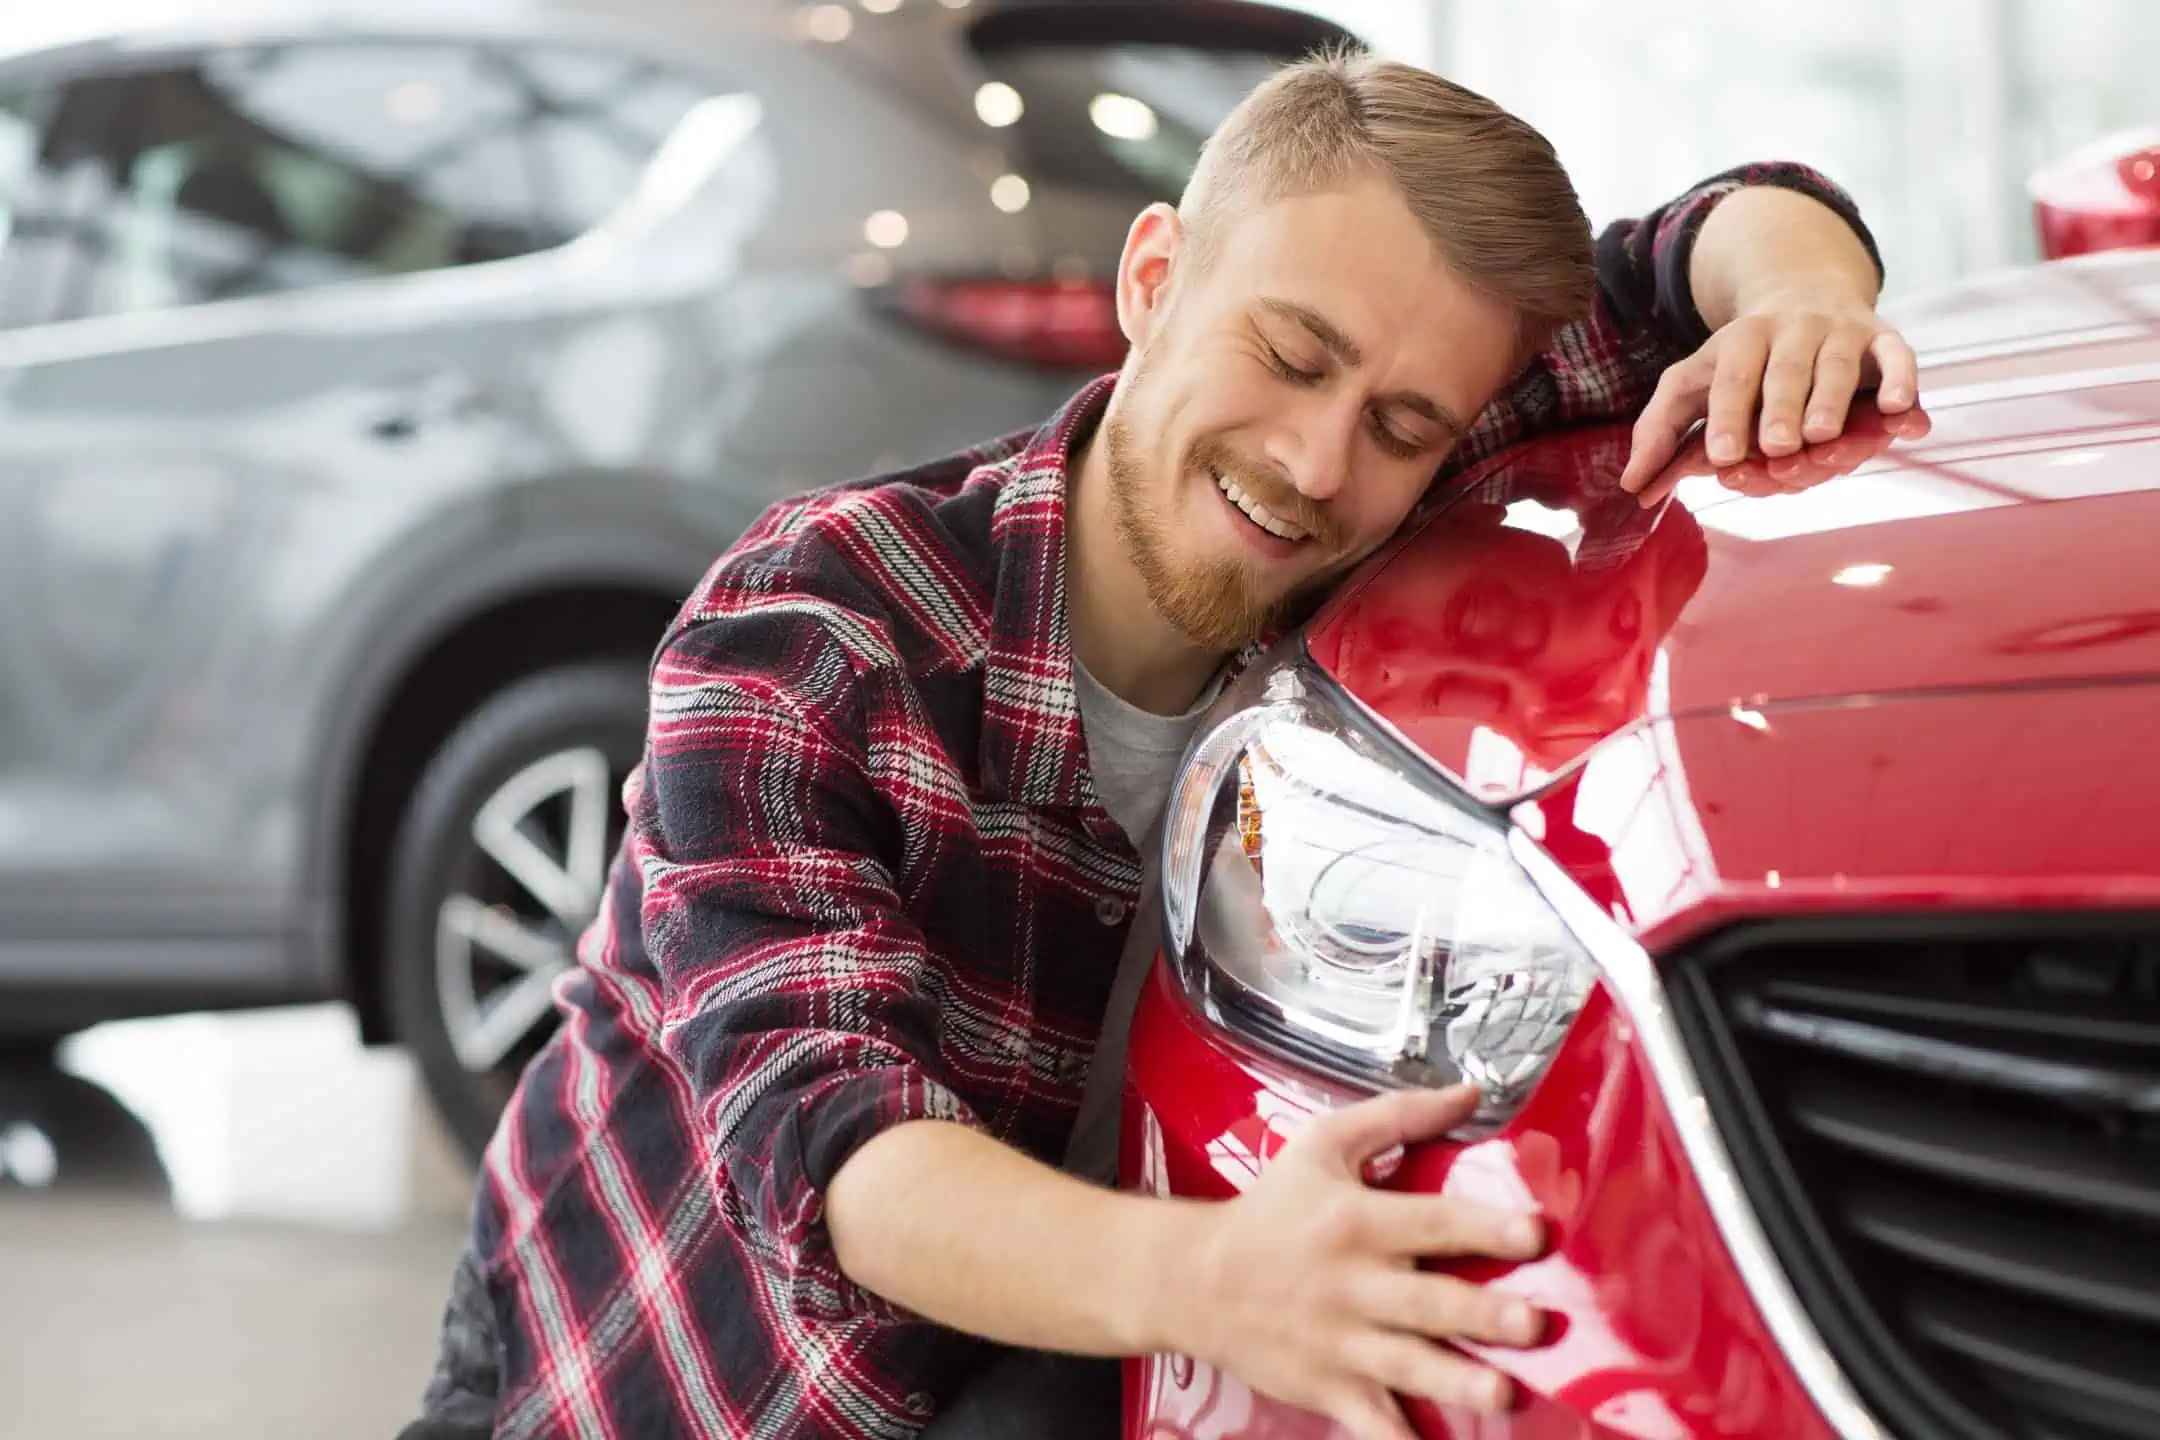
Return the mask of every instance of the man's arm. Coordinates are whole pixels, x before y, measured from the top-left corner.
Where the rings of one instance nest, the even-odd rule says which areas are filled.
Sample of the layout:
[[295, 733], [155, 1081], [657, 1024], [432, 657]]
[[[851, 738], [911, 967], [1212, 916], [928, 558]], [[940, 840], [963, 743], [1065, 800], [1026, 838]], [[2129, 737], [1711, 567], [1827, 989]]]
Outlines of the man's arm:
[[826, 1214], [840, 1262], [854, 1281], [929, 1319], [1011, 1345], [1101, 1355], [1181, 1352], [1217, 1365], [1263, 1393], [1329, 1416], [1363, 1440], [1416, 1440], [1393, 1397], [1397, 1393], [1487, 1412], [1505, 1409], [1512, 1391], [1503, 1376], [1433, 1342], [1462, 1339], [1509, 1346], [1536, 1342], [1544, 1319], [1524, 1301], [1413, 1266], [1419, 1258], [1470, 1255], [1531, 1259], [1542, 1245], [1536, 1219], [1442, 1199], [1369, 1190], [1362, 1179], [1366, 1162], [1396, 1146], [1439, 1137], [1475, 1113], [1474, 1091], [1393, 1093], [1313, 1120], [1274, 1156], [1250, 1189], [1227, 1203], [1177, 1201], [1106, 1191], [1074, 1179], [962, 1126], [904, 1124], [863, 1145], [830, 1185]]
[[1785, 188], [1752, 185], [1726, 196], [1703, 220], [1685, 259], [1689, 288], [1708, 337], [1692, 356], [1667, 370], [1638, 423], [1624, 488], [1639, 490], [1669, 461], [1692, 424], [1706, 418], [1706, 449], [1714, 464], [1735, 464], [1748, 454], [1751, 424], [1762, 452], [1775, 458], [1839, 436], [1855, 392], [1875, 385], [1879, 409], [1894, 414], [1909, 410], [1918, 396], [1913, 350], [1874, 310], [1882, 272], [1864, 231], [1817, 198]]
[[854, 1370], [900, 1425], [935, 1335], [919, 1322], [1006, 1343], [1113, 1356], [1173, 1349], [1208, 1359], [1266, 1393], [1328, 1413], [1371, 1440], [1409, 1440], [1390, 1390], [1486, 1409], [1505, 1403], [1506, 1381], [1435, 1340], [1528, 1343], [1543, 1322], [1519, 1300], [1410, 1266], [1415, 1257], [1467, 1255], [1528, 1258], [1539, 1248], [1537, 1221], [1437, 1196], [1384, 1195], [1363, 1184], [1362, 1163], [1394, 1145], [1445, 1133], [1471, 1118], [1474, 1094], [1438, 1091], [1388, 1097], [1317, 1120], [1281, 1151], [1246, 1195], [1220, 1205], [1115, 1194], [1075, 1180], [993, 1138], [996, 1110], [971, 1107], [947, 1059], [936, 957], [901, 899], [892, 836], [936, 819], [910, 810], [907, 785], [881, 786], [866, 736], [908, 728], [879, 709], [883, 683], [861, 681], [851, 651], [872, 629], [785, 576], [766, 571], [701, 603], [701, 617], [672, 634], [655, 663], [648, 757], [631, 799], [646, 951], [662, 978], [656, 1027], [707, 1139], [718, 1213], [763, 1274], [772, 1299], [813, 1321], [848, 1324]]
[[[1637, 491], [1667, 463], [1689, 428], [1707, 413], [1712, 380], [1728, 335], [1765, 329], [1803, 341], [1819, 314], [1833, 312], [1891, 337], [1909, 369], [1910, 354], [1872, 313], [1879, 276], [1872, 239], [1846, 194], [1806, 166], [1759, 163], [1714, 176], [1640, 218], [1610, 224], [1597, 240], [1598, 295], [1590, 316], [1564, 329], [1484, 415], [1445, 469], [1454, 472], [1533, 435], [1575, 425], [1641, 417], [1622, 484]], [[1734, 346], [1730, 364], [1738, 377], [1748, 346]], [[1909, 391], [1902, 403], [1885, 398], [1886, 409], [1910, 405]], [[1753, 377], [1759, 388], [1769, 352]]]

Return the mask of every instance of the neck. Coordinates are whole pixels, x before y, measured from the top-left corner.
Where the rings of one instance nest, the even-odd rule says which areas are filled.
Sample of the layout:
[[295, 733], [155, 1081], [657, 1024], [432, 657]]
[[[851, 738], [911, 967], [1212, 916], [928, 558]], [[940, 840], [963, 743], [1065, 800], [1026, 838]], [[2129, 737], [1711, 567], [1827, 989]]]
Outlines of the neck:
[[1070, 459], [1067, 502], [1067, 602], [1074, 653], [1098, 682], [1127, 703], [1155, 714], [1174, 715], [1188, 710], [1227, 656], [1196, 645], [1157, 612], [1117, 528], [1111, 500], [1112, 481], [1104, 432], [1116, 413], [1123, 387], [1122, 378], [1095, 432]]

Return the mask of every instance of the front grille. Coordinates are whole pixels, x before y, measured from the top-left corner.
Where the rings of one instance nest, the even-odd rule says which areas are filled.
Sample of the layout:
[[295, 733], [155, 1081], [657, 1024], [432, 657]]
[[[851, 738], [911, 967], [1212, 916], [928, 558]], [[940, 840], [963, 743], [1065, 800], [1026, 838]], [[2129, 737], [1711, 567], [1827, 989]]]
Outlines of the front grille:
[[1670, 990], [1716, 1117], [1779, 1256], [1827, 1343], [1873, 1410], [1899, 1436], [2096, 1440], [2160, 1437], [2160, 918], [1768, 925], [1729, 932], [1674, 960]]

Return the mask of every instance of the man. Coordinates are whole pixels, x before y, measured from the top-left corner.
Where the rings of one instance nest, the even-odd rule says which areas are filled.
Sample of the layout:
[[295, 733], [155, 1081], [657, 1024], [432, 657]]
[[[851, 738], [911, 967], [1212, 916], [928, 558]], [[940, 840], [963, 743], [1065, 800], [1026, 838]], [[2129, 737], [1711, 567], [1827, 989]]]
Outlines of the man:
[[647, 758], [625, 791], [632, 826], [578, 969], [559, 992], [567, 1023], [529, 1070], [489, 1152], [422, 1435], [811, 1437], [1115, 1432], [1115, 1367], [1070, 1357], [1187, 1352], [1369, 1437], [1408, 1435], [1394, 1393], [1489, 1410], [1509, 1401], [1505, 1382], [1440, 1341], [1535, 1344], [1542, 1317], [1413, 1259], [1537, 1253], [1537, 1219], [1365, 1188], [1367, 1160], [1463, 1122], [1475, 1099], [1459, 1091], [1390, 1095], [1312, 1123], [1240, 1199], [1209, 1206], [1119, 1193], [1100, 1184], [1125, 1020], [1109, 1003], [1172, 766], [1229, 657], [1293, 617], [1391, 535], [1436, 479], [1535, 430], [1643, 410], [1627, 484], [1639, 490], [1705, 413], [1713, 450], [1739, 456], [1755, 423], [1770, 454], [1838, 433], [1856, 383], [1878, 373], [1885, 407], [1913, 402], [1913, 357], [1873, 314], [1878, 266], [1842, 195], [1793, 167], [1723, 177], [1593, 246], [1574, 193], [1542, 137], [1485, 101], [1413, 68], [1339, 55], [1297, 66], [1257, 90], [1215, 135], [1180, 206], [1153, 206], [1132, 225], [1116, 287], [1130, 358], [1033, 435], [776, 507], [713, 568], [655, 657]]

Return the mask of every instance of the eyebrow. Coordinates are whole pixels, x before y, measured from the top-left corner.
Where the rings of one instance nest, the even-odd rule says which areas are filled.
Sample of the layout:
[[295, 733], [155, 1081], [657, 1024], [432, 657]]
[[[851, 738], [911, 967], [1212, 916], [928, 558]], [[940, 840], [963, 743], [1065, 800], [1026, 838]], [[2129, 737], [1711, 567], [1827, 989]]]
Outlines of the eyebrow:
[[[1361, 348], [1320, 312], [1302, 303], [1276, 297], [1262, 297], [1258, 302], [1261, 308], [1278, 317], [1299, 324], [1344, 368], [1355, 369], [1361, 365], [1364, 357]], [[1398, 405], [1443, 428], [1456, 440], [1460, 440], [1469, 428], [1448, 406], [1417, 391], [1398, 391], [1379, 398], [1385, 402]]]

